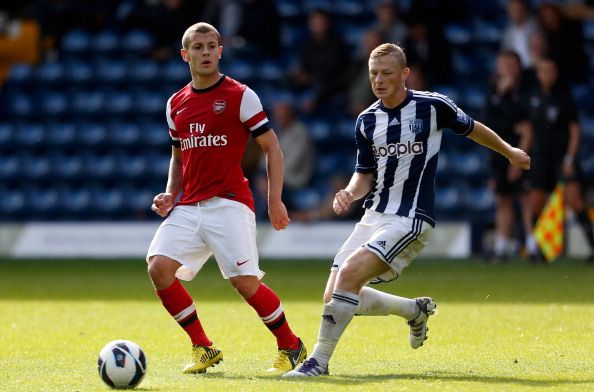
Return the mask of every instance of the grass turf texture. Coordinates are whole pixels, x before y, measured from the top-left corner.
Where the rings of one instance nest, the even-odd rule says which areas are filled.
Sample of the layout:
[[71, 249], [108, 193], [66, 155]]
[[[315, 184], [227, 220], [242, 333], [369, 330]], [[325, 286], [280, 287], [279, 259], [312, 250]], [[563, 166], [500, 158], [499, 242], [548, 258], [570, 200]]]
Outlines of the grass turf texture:
[[[148, 356], [148, 373], [138, 389], [153, 391], [204, 390], [213, 391], [294, 391], [377, 390], [527, 391], [544, 388], [550, 391], [577, 391], [594, 390], [594, 269], [578, 261], [562, 260], [550, 266], [534, 266], [521, 262], [502, 265], [484, 265], [477, 261], [418, 260], [395, 282], [378, 286], [383, 290], [405, 296], [432, 295], [438, 303], [438, 315], [430, 319], [430, 338], [422, 349], [412, 350], [408, 345], [408, 328], [402, 319], [395, 317], [356, 317], [347, 330], [331, 363], [331, 376], [304, 380], [287, 380], [265, 374], [275, 355], [275, 342], [254, 313], [220, 276], [212, 260], [188, 287], [196, 301], [199, 315], [208, 334], [225, 354], [225, 361], [204, 375], [183, 375], [180, 370], [189, 358], [190, 346], [186, 335], [167, 314], [152, 291], [142, 260], [108, 261], [49, 261], [19, 260], [0, 262], [0, 391], [108, 391], [97, 374], [96, 361], [99, 350], [108, 341], [121, 338], [136, 341]], [[329, 265], [328, 261], [262, 261], [262, 267], [267, 273], [266, 281], [281, 296], [289, 321], [311, 352], [316, 338], [321, 309], [321, 298]]]

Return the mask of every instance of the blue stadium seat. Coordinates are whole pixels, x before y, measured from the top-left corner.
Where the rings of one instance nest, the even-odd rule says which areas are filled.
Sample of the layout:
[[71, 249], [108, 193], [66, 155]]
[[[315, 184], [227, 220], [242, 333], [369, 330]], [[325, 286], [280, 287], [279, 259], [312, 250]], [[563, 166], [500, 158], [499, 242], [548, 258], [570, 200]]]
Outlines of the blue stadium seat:
[[134, 102], [131, 94], [124, 90], [118, 90], [114, 91], [107, 92], [105, 99], [104, 110], [107, 114], [112, 115], [118, 115], [120, 116], [130, 114], [133, 108]]
[[124, 211], [125, 207], [125, 201], [123, 191], [118, 188], [101, 188], [93, 192], [92, 199], [93, 206], [100, 215], [99, 216], [104, 219], [117, 218], [117, 215]]
[[116, 159], [118, 170], [120, 174], [123, 178], [134, 179], [140, 179], [149, 176], [149, 165], [144, 155], [138, 155], [125, 154], [123, 155], [119, 155]]
[[142, 30], [134, 30], [124, 34], [121, 43], [121, 49], [126, 52], [132, 52], [140, 54], [149, 51], [153, 46], [153, 39], [150, 33]]
[[14, 138], [15, 143], [21, 148], [28, 150], [35, 147], [43, 147], [46, 138], [45, 129], [44, 125], [40, 123], [34, 122], [24, 122], [19, 124], [15, 129]]
[[[128, 73], [127, 78], [128, 82], [141, 84], [144, 86], [155, 83], [160, 81], [161, 76], [159, 70], [159, 66], [156, 62], [143, 59], [142, 60], [134, 61], [128, 66]], [[186, 73], [190, 71], [186, 69]]]
[[3, 155], [2, 159], [0, 159], [0, 179], [4, 183], [9, 180], [13, 180], [19, 177], [21, 163], [19, 158], [14, 155]]
[[45, 90], [40, 95], [40, 106], [42, 114], [47, 117], [56, 116], [60, 116], [70, 112], [69, 103], [68, 99], [65, 93], [61, 92], [57, 90]]
[[12, 116], [16, 118], [21, 117], [30, 117], [37, 114], [37, 112], [34, 107], [34, 101], [31, 95], [24, 93], [17, 92], [11, 94], [7, 93], [5, 98], [6, 107], [3, 109], [7, 111], [7, 114]]
[[264, 61], [257, 66], [258, 71], [255, 76], [262, 81], [274, 82], [278, 82], [282, 80], [285, 74], [284, 70], [278, 62], [272, 61]]
[[311, 120], [307, 122], [307, 126], [312, 137], [315, 143], [318, 144], [324, 143], [332, 139], [333, 135], [330, 125], [328, 122], [322, 119], [316, 120]]
[[308, 35], [307, 30], [303, 25], [294, 26], [287, 24], [280, 26], [280, 42], [282, 47], [286, 49], [292, 50], [296, 50]]
[[64, 81], [73, 85], [78, 85], [94, 81], [94, 72], [92, 67], [87, 61], [75, 60], [67, 60], [64, 65], [65, 70]]
[[84, 169], [85, 177], [95, 180], [101, 180], [112, 179], [114, 175], [118, 172], [118, 168], [115, 156], [107, 154], [86, 154], [84, 157]]
[[62, 206], [60, 204], [60, 197], [58, 189], [50, 189], [35, 187], [26, 190], [26, 194], [27, 204], [31, 210], [33, 219], [44, 219], [56, 217], [61, 213]]
[[31, 154], [25, 154], [20, 157], [20, 161], [21, 171], [24, 178], [30, 180], [37, 181], [50, 178], [48, 177], [52, 174], [51, 165], [50, 159], [44, 155], [38, 156]]
[[57, 122], [48, 124], [46, 128], [46, 143], [51, 147], [55, 147], [59, 148], [64, 147], [75, 147], [76, 134], [77, 132], [75, 124], [70, 122]]
[[460, 185], [454, 185], [450, 186], [444, 186], [436, 188], [435, 199], [436, 214], [438, 218], [443, 217], [450, 219], [461, 219], [463, 215], [464, 205], [464, 187]]
[[584, 112], [588, 114], [594, 114], [594, 87], [588, 83], [581, 84], [572, 86], [572, 92], [576, 103], [579, 109]]
[[30, 64], [22, 63], [17, 63], [12, 65], [8, 74], [7, 79], [7, 83], [20, 85], [21, 84], [30, 84], [32, 81], [34, 72], [33, 68]]
[[292, 200], [298, 210], [310, 210], [315, 208], [319, 206], [322, 202], [324, 197], [324, 193], [318, 188], [314, 187], [308, 187], [292, 191]]
[[108, 125], [109, 144], [113, 146], [133, 147], [136, 149], [143, 144], [139, 127], [136, 123], [128, 122], [113, 122]]
[[476, 19], [474, 24], [473, 31], [473, 36], [474, 40], [483, 45], [488, 44], [492, 45], [499, 46], [501, 40], [503, 29], [499, 24], [485, 21], [480, 19]]
[[455, 86], [451, 85], [438, 85], [433, 88], [433, 91], [437, 92], [446, 96], [458, 104], [460, 96], [459, 90]]
[[50, 61], [40, 64], [37, 68], [35, 74], [37, 82], [43, 85], [54, 85], [62, 83], [64, 79], [65, 75], [65, 68], [63, 63], [58, 61]]
[[138, 189], [134, 188], [135, 189], [126, 189], [123, 194], [124, 198], [123, 202], [125, 208], [133, 212], [145, 212], [152, 215], [153, 213], [150, 209], [154, 196], [158, 193], [151, 189], [147, 188], [142, 188]]
[[483, 179], [488, 177], [488, 157], [481, 153], [469, 152], [463, 153], [461, 152], [456, 154], [452, 155], [452, 164], [455, 171], [458, 175], [467, 178], [468, 180]]
[[224, 72], [228, 74], [232, 77], [237, 79], [248, 82], [254, 79], [260, 71], [257, 63], [243, 60], [234, 60], [230, 61], [223, 65]]
[[160, 118], [164, 117], [165, 110], [168, 97], [166, 97], [162, 94], [151, 90], [138, 90], [133, 94], [134, 108], [137, 114], [142, 115], [154, 115]]
[[583, 22], [583, 34], [585, 39], [589, 41], [594, 41], [594, 21], [592, 20], [588, 20]]
[[61, 154], [53, 156], [51, 160], [52, 168], [52, 173], [57, 177], [62, 180], [71, 180], [80, 178], [84, 173], [83, 159], [81, 156], [73, 155], [63, 155]]
[[92, 193], [91, 189], [85, 188], [76, 188], [64, 187], [59, 190], [59, 196], [60, 200], [59, 203], [65, 211], [66, 218], [71, 219], [83, 219], [89, 216], [94, 206], [92, 203]]
[[306, 11], [309, 12], [315, 9], [323, 9], [328, 11], [331, 12], [333, 11], [333, 2], [330, 0], [304, 0], [303, 2], [303, 6]]
[[100, 90], [81, 90], [74, 92], [71, 96], [71, 106], [74, 114], [91, 115], [102, 115], [105, 101], [105, 92]]
[[470, 211], [474, 213], [483, 214], [494, 214], [495, 201], [495, 197], [493, 192], [486, 187], [481, 187], [477, 188], [469, 188], [465, 194], [465, 207]]
[[450, 43], [455, 46], [461, 46], [469, 44], [472, 42], [473, 35], [471, 26], [467, 24], [457, 23], [453, 23], [445, 26], [444, 29], [444, 33], [446, 40]]
[[276, 0], [275, 3], [278, 12], [282, 19], [287, 19], [299, 17], [304, 15], [304, 11], [301, 7], [301, 2], [297, 0]]
[[77, 54], [87, 52], [91, 46], [91, 36], [88, 32], [81, 30], [76, 29], [68, 32], [63, 36], [61, 43], [61, 47], [63, 51], [69, 54]]
[[126, 82], [127, 72], [127, 65], [125, 61], [108, 59], [101, 59], [95, 63], [94, 68], [95, 81], [103, 85], [118, 84]]
[[484, 89], [478, 86], [469, 84], [463, 87], [462, 93], [463, 99], [463, 105], [462, 109], [467, 112], [475, 111], [479, 111], [483, 109], [485, 105], [486, 101], [486, 97], [487, 93]]
[[77, 140], [79, 144], [83, 147], [97, 148], [106, 144], [108, 137], [106, 128], [103, 123], [88, 122], [84, 121], [85, 122], [80, 122], [77, 126]]
[[119, 45], [120, 35], [112, 30], [104, 30], [97, 33], [92, 37], [91, 44], [91, 48], [94, 53], [98, 53], [104, 55], [108, 55], [113, 54], [118, 51]]
[[26, 202], [26, 198], [24, 192], [18, 189], [7, 189], [2, 192], [2, 203], [0, 203], [0, 219], [5, 220], [12, 220], [20, 218], [27, 214], [29, 207]]
[[[185, 63], [180, 59], [176, 57], [164, 63], [160, 68], [159, 74], [161, 79], [168, 83], [179, 85], [178, 89], [184, 86], [181, 85], [188, 83], [191, 79], [188, 64]], [[171, 94], [178, 90], [173, 90], [169, 93]]]
[[11, 123], [0, 123], [0, 150], [14, 150], [13, 140], [15, 132], [15, 126]]
[[168, 130], [168, 126], [165, 121], [160, 122], [145, 122], [140, 124], [141, 133], [141, 137], [146, 145], [153, 147], [158, 147], [164, 151], [170, 144], [170, 140]]
[[151, 154], [147, 155], [147, 174], [154, 179], [159, 181], [167, 179], [171, 158], [171, 154], [162, 154]]

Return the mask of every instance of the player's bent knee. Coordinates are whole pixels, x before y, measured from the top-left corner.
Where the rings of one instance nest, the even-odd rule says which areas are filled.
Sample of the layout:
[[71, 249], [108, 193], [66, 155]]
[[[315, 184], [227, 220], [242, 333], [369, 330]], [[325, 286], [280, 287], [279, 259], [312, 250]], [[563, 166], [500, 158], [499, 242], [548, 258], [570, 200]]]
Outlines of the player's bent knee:
[[178, 263], [164, 256], [157, 255], [150, 257], [147, 269], [149, 275], [154, 282], [161, 281], [168, 281], [173, 280], [176, 271], [179, 267]]
[[239, 276], [228, 279], [234, 288], [243, 298], [247, 299], [251, 297], [257, 290], [260, 284], [258, 277], [249, 275], [251, 276]]

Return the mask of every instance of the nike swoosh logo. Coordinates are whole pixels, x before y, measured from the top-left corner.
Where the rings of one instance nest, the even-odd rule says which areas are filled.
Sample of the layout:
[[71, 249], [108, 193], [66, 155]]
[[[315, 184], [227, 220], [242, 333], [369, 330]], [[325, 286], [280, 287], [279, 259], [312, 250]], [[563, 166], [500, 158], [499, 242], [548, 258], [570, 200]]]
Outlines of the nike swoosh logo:
[[186, 107], [187, 108], [183, 108], [177, 111], [176, 114], [177, 115], [178, 115], [182, 112], [188, 108]]
[[242, 262], [238, 261], [236, 262], [237, 266], [240, 266], [248, 262], [250, 260], [245, 260]]

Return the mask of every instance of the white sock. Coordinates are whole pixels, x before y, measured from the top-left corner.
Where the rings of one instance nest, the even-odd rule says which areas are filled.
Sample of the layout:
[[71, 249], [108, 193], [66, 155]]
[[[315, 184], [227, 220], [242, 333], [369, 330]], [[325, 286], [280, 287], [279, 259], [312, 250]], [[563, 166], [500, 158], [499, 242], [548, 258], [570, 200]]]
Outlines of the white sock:
[[537, 243], [533, 234], [529, 234], [526, 238], [526, 244], [527, 252], [530, 254], [537, 254], [538, 252], [538, 247]]
[[500, 234], [496, 234], [494, 242], [494, 254], [498, 256], [502, 256], [506, 255], [507, 250], [509, 246], [508, 242], [510, 241], [504, 236]]
[[409, 320], [417, 315], [417, 311], [416, 300], [392, 295], [366, 286], [362, 288], [359, 294], [359, 304], [355, 312], [358, 315], [372, 316], [387, 315], [397, 315]]
[[327, 304], [324, 307], [317, 343], [311, 356], [315, 358], [321, 366], [327, 366], [330, 359], [342, 334], [352, 319], [358, 304], [359, 296], [353, 293], [337, 290], [332, 294], [332, 300]]

